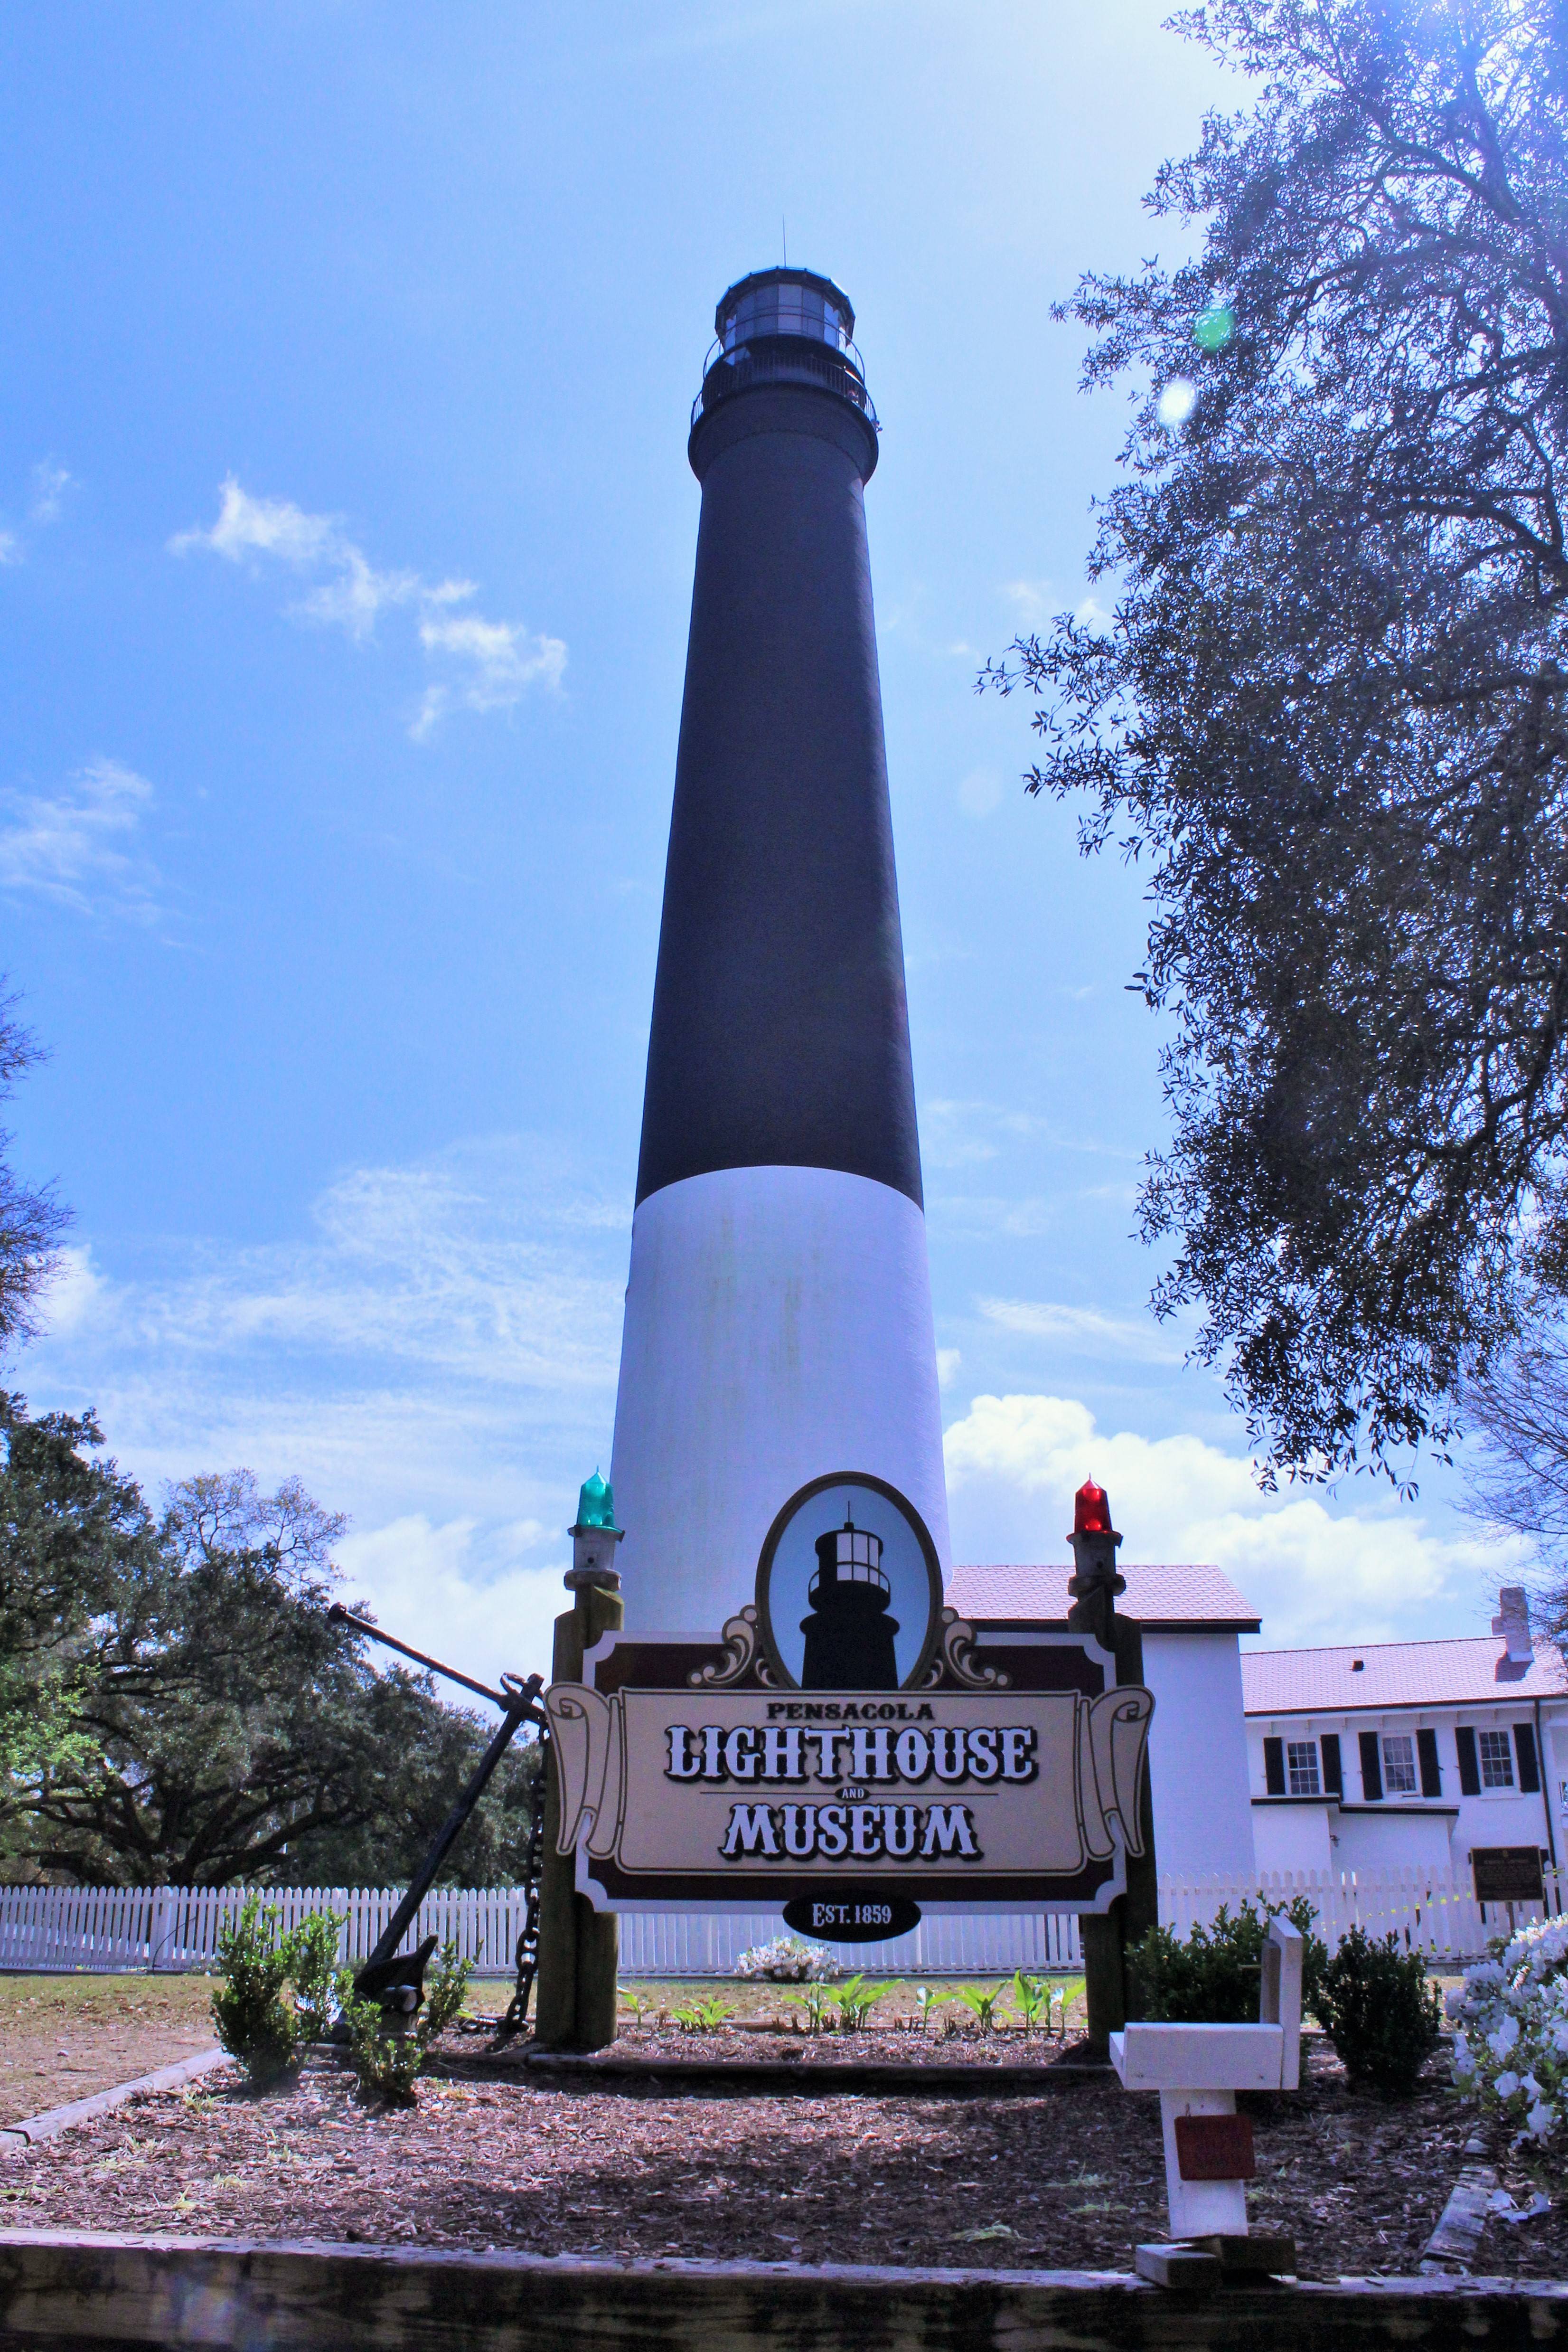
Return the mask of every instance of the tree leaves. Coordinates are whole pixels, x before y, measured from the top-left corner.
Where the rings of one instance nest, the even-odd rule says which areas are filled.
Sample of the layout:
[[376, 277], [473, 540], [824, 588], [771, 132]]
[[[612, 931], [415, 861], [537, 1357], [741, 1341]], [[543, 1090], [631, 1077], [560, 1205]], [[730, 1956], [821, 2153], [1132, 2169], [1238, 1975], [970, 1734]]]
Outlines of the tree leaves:
[[[398, 1883], [423, 1856], [487, 1740], [491, 1726], [438, 1699], [427, 1676], [374, 1670], [361, 1636], [328, 1617], [324, 1603], [337, 1575], [329, 1548], [344, 1527], [292, 1481], [266, 1496], [248, 1471], [200, 1477], [177, 1487], [156, 1522], [135, 1484], [96, 1455], [103, 1441], [90, 1416], [28, 1418], [21, 1398], [0, 1400], [5, 1457], [0, 1475], [0, 1769], [6, 1773], [5, 1843], [27, 1865], [78, 1880], [112, 1884]], [[507, 1759], [451, 1860], [450, 1869], [473, 1885], [513, 1878], [527, 1833], [527, 1789], [538, 1755], [526, 1749]], [[46, 1702], [63, 1692], [56, 1737]]]
[[[1568, 1003], [1568, 682], [1563, 466], [1568, 456], [1568, 14], [1558, 0], [1444, 0], [1415, 11], [1367, 0], [1223, 0], [1183, 27], [1265, 83], [1251, 113], [1207, 119], [1197, 152], [1162, 168], [1149, 209], [1206, 224], [1201, 261], [1131, 278], [1087, 277], [1063, 311], [1094, 330], [1085, 384], [1136, 374], [1146, 386], [1103, 520], [1092, 568], [1123, 583], [1113, 623], [1101, 634], [1065, 616], [985, 677], [1037, 694], [1043, 750], [1030, 789], [1085, 797], [1082, 845], [1147, 858], [1152, 911], [1143, 992], [1176, 1018], [1162, 1065], [1174, 1135], [1151, 1160], [1141, 1208], [1145, 1237], [1170, 1248], [1155, 1311], [1202, 1304], [1197, 1357], [1220, 1369], [1267, 1464], [1312, 1476], [1450, 1436], [1456, 1388], [1514, 1328], [1521, 1274], [1540, 1273], [1567, 1233], [1563, 1030]], [[1197, 395], [1179, 430], [1159, 422], [1160, 393], [1181, 378]], [[1195, 341], [1194, 321], [1223, 304], [1235, 331]]]

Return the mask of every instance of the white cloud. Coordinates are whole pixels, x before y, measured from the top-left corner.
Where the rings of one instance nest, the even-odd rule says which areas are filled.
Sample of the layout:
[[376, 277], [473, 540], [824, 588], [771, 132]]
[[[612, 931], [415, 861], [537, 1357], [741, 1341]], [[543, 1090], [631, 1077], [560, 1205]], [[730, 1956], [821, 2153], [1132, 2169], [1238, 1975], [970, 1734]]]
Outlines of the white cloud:
[[48, 524], [57, 520], [61, 511], [63, 493], [71, 485], [73, 478], [68, 468], [52, 459], [44, 459], [32, 468], [32, 497], [29, 511], [30, 520], [38, 524]]
[[[1184, 1349], [1173, 1343], [1167, 1329], [1152, 1319], [1109, 1316], [1100, 1311], [1053, 1303], [983, 1298], [977, 1302], [983, 1318], [1001, 1328], [1050, 1341], [1072, 1352], [1111, 1352], [1149, 1362], [1176, 1364], [1184, 1360]], [[1103, 1196], [1110, 1188], [1095, 1188], [1090, 1197]]]
[[1482, 1538], [1445, 1539], [1433, 1535], [1417, 1509], [1389, 1499], [1346, 1511], [1295, 1488], [1270, 1496], [1259, 1490], [1249, 1461], [1190, 1434], [1152, 1440], [1132, 1432], [1102, 1433], [1082, 1402], [1047, 1395], [985, 1395], [946, 1434], [956, 1558], [1046, 1561], [1065, 1557], [1073, 1492], [1090, 1475], [1108, 1489], [1129, 1560], [1211, 1563], [1219, 1566], [1263, 1616], [1263, 1643], [1271, 1647], [1352, 1639], [1410, 1638], [1433, 1630], [1483, 1632], [1498, 1584], [1521, 1565], [1518, 1549]]
[[956, 1377], [961, 1362], [961, 1352], [956, 1348], [943, 1349], [939, 1348], [936, 1352], [936, 1359], [939, 1384], [944, 1389], [951, 1385]]
[[309, 1231], [289, 1242], [237, 1250], [202, 1243], [162, 1247], [140, 1266], [104, 1268], [86, 1248], [73, 1248], [51, 1297], [45, 1332], [29, 1353], [26, 1378], [35, 1407], [97, 1405], [112, 1450], [149, 1492], [197, 1470], [247, 1465], [267, 1485], [291, 1474], [354, 1523], [339, 1556], [356, 1590], [371, 1599], [387, 1627], [475, 1672], [548, 1665], [548, 1620], [566, 1601], [560, 1582], [578, 1484], [610, 1451], [631, 1202], [585, 1185], [558, 1154], [524, 1139], [477, 1141], [411, 1165], [350, 1171], [319, 1199]]
[[156, 919], [158, 873], [149, 861], [131, 853], [131, 844], [153, 797], [152, 784], [120, 762], [102, 758], [92, 761], [55, 796], [0, 791], [0, 888], [36, 893], [83, 913], [108, 912], [144, 923]]
[[424, 619], [419, 632], [427, 655], [451, 659], [459, 668], [457, 682], [427, 688], [411, 731], [416, 740], [423, 740], [454, 706], [483, 712], [513, 707], [530, 685], [540, 683], [559, 690], [567, 656], [566, 645], [559, 639], [532, 634], [518, 625], [488, 622], [475, 614], [448, 619]]
[[430, 687], [423, 697], [410, 733], [423, 740], [448, 712], [458, 708], [483, 713], [513, 707], [531, 685], [559, 688], [568, 652], [562, 640], [531, 633], [520, 624], [486, 620], [474, 614], [452, 620], [442, 616], [477, 593], [476, 583], [452, 577], [431, 583], [414, 570], [378, 570], [347, 534], [338, 515], [310, 513], [290, 500], [252, 496], [231, 474], [221, 486], [219, 516], [210, 528], [188, 528], [167, 541], [171, 553], [211, 552], [233, 562], [268, 558], [297, 572], [324, 573], [309, 592], [287, 608], [291, 617], [319, 625], [341, 627], [356, 644], [369, 641], [382, 613], [409, 606], [418, 614], [418, 637], [427, 658], [455, 665], [456, 679]]
[[269, 555], [300, 569], [337, 559], [344, 544], [336, 517], [310, 514], [289, 500], [251, 497], [232, 475], [221, 484], [219, 518], [208, 530], [195, 526], [171, 538], [168, 551], [181, 555], [204, 549], [236, 563], [248, 555]]
[[1059, 594], [1049, 581], [1019, 579], [1003, 584], [1002, 593], [1014, 608], [1019, 626], [1027, 631], [1036, 631], [1052, 617], [1060, 605]]
[[89, 1246], [68, 1245], [59, 1250], [53, 1273], [40, 1301], [40, 1318], [43, 1328], [62, 1338], [71, 1336], [87, 1323], [99, 1306], [106, 1288], [93, 1264]]
[[959, 805], [967, 815], [984, 817], [993, 814], [1000, 804], [1003, 794], [1000, 782], [992, 771], [977, 770], [967, 774], [958, 786]]
[[[570, 1542], [562, 1530], [549, 1530], [538, 1521], [519, 1522], [486, 1542], [474, 1518], [460, 1517], [437, 1525], [416, 1513], [363, 1535], [350, 1533], [336, 1549], [348, 1588], [370, 1603], [378, 1622], [410, 1643], [481, 1679], [549, 1669], [554, 1618], [570, 1601], [561, 1579], [570, 1560]], [[524, 1566], [517, 1556], [549, 1547], [557, 1556], [542, 1565]], [[463, 1705], [461, 1694], [447, 1690], [447, 1697]]]
[[24, 560], [24, 551], [20, 541], [14, 532], [0, 529], [0, 566], [8, 566], [21, 563]]

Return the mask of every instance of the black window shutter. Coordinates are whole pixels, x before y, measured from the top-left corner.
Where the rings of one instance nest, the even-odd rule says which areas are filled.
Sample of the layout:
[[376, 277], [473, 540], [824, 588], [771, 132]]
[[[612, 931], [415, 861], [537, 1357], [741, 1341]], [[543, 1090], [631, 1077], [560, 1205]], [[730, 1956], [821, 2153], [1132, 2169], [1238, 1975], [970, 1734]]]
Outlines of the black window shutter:
[[1364, 1798], [1369, 1801], [1381, 1800], [1383, 1792], [1378, 1738], [1376, 1733], [1362, 1732], [1359, 1736], [1361, 1772]]
[[1265, 1771], [1267, 1790], [1270, 1795], [1280, 1796], [1286, 1793], [1285, 1775], [1282, 1739], [1279, 1738], [1266, 1738], [1264, 1741]]
[[1519, 1768], [1519, 1785], [1521, 1792], [1530, 1793], [1539, 1792], [1541, 1785], [1535, 1740], [1532, 1726], [1528, 1723], [1514, 1726], [1514, 1735]]
[[1458, 1727], [1456, 1733], [1461, 1793], [1468, 1796], [1476, 1796], [1481, 1793], [1475, 1732], [1470, 1727]]
[[1334, 1734], [1323, 1734], [1320, 1741], [1322, 1759], [1323, 1785], [1326, 1793], [1335, 1797], [1343, 1797], [1343, 1772], [1340, 1737]]
[[1435, 1730], [1427, 1728], [1417, 1730], [1416, 1740], [1420, 1771], [1421, 1792], [1424, 1797], [1432, 1798], [1440, 1796], [1442, 1792], [1441, 1772]]

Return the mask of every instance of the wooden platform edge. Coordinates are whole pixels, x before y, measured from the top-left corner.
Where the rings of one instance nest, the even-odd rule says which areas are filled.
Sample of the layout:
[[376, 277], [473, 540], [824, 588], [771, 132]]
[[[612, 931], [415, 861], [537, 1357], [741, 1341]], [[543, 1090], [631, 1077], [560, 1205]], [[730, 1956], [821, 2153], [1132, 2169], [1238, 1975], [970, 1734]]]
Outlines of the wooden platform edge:
[[961, 2063], [901, 2064], [892, 2062], [730, 2059], [600, 2056], [526, 2049], [511, 2059], [464, 2053], [444, 2060], [452, 2071], [471, 2069], [485, 2080], [528, 2080], [608, 2089], [659, 2088], [710, 2095], [716, 2089], [762, 2095], [805, 2094], [812, 2095], [1023, 2096], [1090, 2082], [1119, 2087], [1109, 2065], [1068, 2062], [1060, 2064], [986, 2066]]
[[1069, 2344], [1084, 2352], [1252, 2352], [1264, 2328], [1273, 2352], [1343, 2352], [1343, 2347], [1448, 2352], [1568, 2342], [1568, 2283], [1423, 2277], [1228, 2286], [1200, 2301], [1117, 2273], [988, 2271], [653, 2261], [622, 2263], [438, 2250], [111, 2233], [0, 2231], [0, 2347], [266, 2347], [271, 2352], [631, 2352], [679, 2345], [685, 2352], [1030, 2352]]
[[0, 2128], [0, 2156], [21, 2152], [28, 2147], [120, 2106], [135, 2096], [176, 2089], [231, 2062], [223, 2049], [214, 2047], [75, 2102], [66, 2103]]

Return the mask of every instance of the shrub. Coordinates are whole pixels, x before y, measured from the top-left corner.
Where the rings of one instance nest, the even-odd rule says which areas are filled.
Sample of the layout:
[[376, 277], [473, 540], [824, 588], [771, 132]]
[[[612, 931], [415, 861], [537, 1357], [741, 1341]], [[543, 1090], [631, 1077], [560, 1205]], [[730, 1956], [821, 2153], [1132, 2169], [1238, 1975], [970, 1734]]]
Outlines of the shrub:
[[952, 1998], [968, 2007], [977, 2018], [979, 2035], [983, 2038], [993, 2033], [998, 2003], [1004, 1998], [1008, 1988], [1004, 1983], [988, 1990], [983, 1987], [968, 1986], [956, 1988]]
[[672, 2009], [669, 2014], [681, 2032], [690, 2033], [717, 2030], [732, 2012], [732, 2006], [716, 1994], [694, 1997], [687, 2003]]
[[802, 2011], [803, 2029], [807, 2034], [815, 2035], [823, 2030], [823, 2015], [827, 1996], [821, 1981], [810, 1980], [804, 1991], [787, 1993], [783, 1998]]
[[923, 2033], [927, 2030], [931, 2017], [936, 2011], [946, 2005], [948, 1997], [925, 1985], [916, 1987], [915, 1997], [919, 2016], [919, 2029]]
[[1457, 2081], [1522, 2134], [1540, 2142], [1557, 2133], [1568, 2113], [1568, 1917], [1540, 1920], [1491, 1945], [1490, 1958], [1466, 1971], [1463, 1988], [1450, 2001], [1456, 2021], [1453, 2065]]
[[1396, 1932], [1377, 1942], [1358, 1927], [1351, 1929], [1323, 1969], [1312, 2007], [1354, 2083], [1367, 2083], [1388, 2095], [1409, 2096], [1426, 2059], [1438, 2043], [1441, 2010], [1437, 1990], [1427, 1981], [1425, 1956], [1402, 1948]]
[[1043, 2008], [1047, 2014], [1048, 2029], [1051, 1990], [1049, 1979], [1031, 1976], [1020, 1969], [1016, 1970], [1012, 1982], [1013, 2000], [1022, 2019], [1026, 2033], [1034, 2032]]
[[841, 1969], [827, 1948], [789, 1937], [778, 1937], [765, 1944], [748, 1948], [738, 1957], [733, 1972], [737, 1978], [788, 1982], [825, 1981], [837, 1977]]
[[839, 1988], [836, 2000], [837, 2030], [842, 2035], [866, 2031], [868, 2016], [876, 2004], [895, 1988], [893, 1980], [869, 1984], [862, 1973], [858, 1973]]
[[1148, 2021], [1220, 2023], [1254, 2021], [1259, 2015], [1261, 1955], [1270, 1918], [1281, 1913], [1303, 1933], [1303, 2006], [1317, 2012], [1327, 1948], [1311, 1930], [1316, 1912], [1304, 1895], [1288, 1905], [1277, 1901], [1260, 1909], [1244, 1898], [1234, 1916], [1222, 1905], [1211, 1924], [1197, 1923], [1185, 1941], [1166, 1927], [1151, 1928], [1129, 1952], [1141, 2017]]
[[431, 2045], [460, 2012], [475, 1964], [458, 1958], [455, 1939], [444, 1945], [416, 2021], [403, 2034], [390, 2032], [380, 2002], [361, 2000], [354, 1994], [352, 1971], [340, 1969], [334, 1983], [334, 1998], [349, 2035], [349, 2057], [361, 2096], [398, 2106], [414, 2104], [414, 2085]]
[[458, 1958], [455, 1939], [450, 1939], [442, 1948], [437, 1967], [426, 1991], [424, 2007], [414, 2031], [422, 2047], [426, 2049], [460, 2015], [475, 1964], [472, 1960]]
[[259, 1895], [251, 1895], [235, 1921], [220, 1932], [218, 1955], [223, 1981], [212, 1998], [212, 2014], [220, 2043], [226, 2053], [243, 2065], [256, 2089], [269, 2089], [297, 2073], [300, 2059], [302, 2037], [298, 2018], [284, 1998], [291, 1969], [290, 1939], [279, 1937], [280, 1915], [275, 1907], [262, 1911]]
[[338, 1952], [342, 1918], [329, 1913], [312, 1913], [284, 1938], [281, 1948], [294, 1996], [296, 2018], [302, 2041], [324, 2040], [338, 2013], [337, 1982], [339, 1971]]
[[396, 2035], [387, 2031], [384, 2014], [378, 2001], [359, 1999], [354, 1993], [351, 1970], [343, 1969], [338, 1978], [337, 1993], [340, 2016], [349, 2032], [348, 2054], [361, 2095], [391, 2105], [406, 2106], [414, 2105], [413, 2084], [424, 2062], [425, 2045], [416, 2031]]

